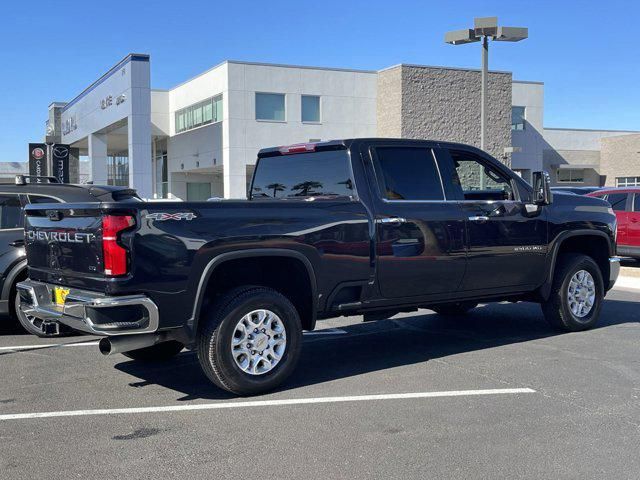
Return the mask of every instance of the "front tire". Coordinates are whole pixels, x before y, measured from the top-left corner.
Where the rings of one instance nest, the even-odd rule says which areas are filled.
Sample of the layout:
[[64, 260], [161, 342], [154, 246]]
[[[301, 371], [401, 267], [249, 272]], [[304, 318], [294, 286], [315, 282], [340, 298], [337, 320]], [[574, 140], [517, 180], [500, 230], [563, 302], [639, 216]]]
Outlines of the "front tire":
[[302, 327], [298, 312], [291, 302], [277, 291], [269, 288], [253, 286], [247, 286], [234, 289], [222, 296], [206, 313], [199, 330], [197, 342], [198, 359], [205, 374], [218, 387], [238, 395], [253, 395], [266, 392], [275, 388], [288, 378], [295, 368], [299, 358], [302, 341]]
[[551, 326], [557, 329], [570, 332], [582, 331], [592, 328], [598, 321], [604, 297], [604, 284], [599, 267], [591, 257], [579, 254], [566, 254], [561, 257], [556, 268], [550, 298], [541, 305], [545, 318]]

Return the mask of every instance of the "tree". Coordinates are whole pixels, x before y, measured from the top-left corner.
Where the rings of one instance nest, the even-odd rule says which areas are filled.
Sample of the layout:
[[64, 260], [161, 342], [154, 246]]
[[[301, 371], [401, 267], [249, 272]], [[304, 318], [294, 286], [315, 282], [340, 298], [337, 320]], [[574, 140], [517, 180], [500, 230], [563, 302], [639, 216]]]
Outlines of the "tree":
[[300, 191], [294, 195], [297, 196], [308, 196], [316, 192], [313, 192], [314, 189], [320, 189], [324, 186], [321, 182], [315, 181], [306, 181], [293, 186], [291, 190], [298, 190]]
[[286, 185], [279, 183], [273, 183], [266, 186], [266, 188], [270, 190], [273, 190], [273, 197], [276, 198], [278, 192], [284, 191], [286, 189]]

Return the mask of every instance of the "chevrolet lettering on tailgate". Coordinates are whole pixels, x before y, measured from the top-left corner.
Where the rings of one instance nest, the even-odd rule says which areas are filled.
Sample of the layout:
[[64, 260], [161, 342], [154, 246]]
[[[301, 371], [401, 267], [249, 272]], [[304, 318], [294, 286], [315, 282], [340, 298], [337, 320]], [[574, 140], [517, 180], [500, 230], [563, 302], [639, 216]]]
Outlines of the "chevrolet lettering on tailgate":
[[90, 243], [94, 236], [93, 234], [89, 233], [67, 232], [54, 232], [27, 230], [26, 235], [28, 242], [40, 241], [68, 243]]

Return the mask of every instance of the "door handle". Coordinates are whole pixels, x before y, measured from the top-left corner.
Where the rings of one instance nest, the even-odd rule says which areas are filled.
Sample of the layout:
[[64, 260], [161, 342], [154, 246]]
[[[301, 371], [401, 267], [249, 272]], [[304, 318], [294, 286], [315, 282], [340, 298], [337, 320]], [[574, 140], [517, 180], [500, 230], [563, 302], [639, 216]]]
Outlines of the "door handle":
[[404, 218], [400, 217], [384, 217], [386, 218], [381, 218], [376, 220], [376, 223], [381, 224], [385, 224], [393, 226], [398, 226], [408, 221]]
[[21, 239], [22, 240], [17, 240], [10, 243], [9, 244], [10, 246], [15, 247], [21, 247], [25, 246], [25, 241]]
[[637, 218], [634, 218], [630, 219], [630, 222], [633, 223], [638, 223], [640, 220], [636, 219]]
[[484, 223], [488, 221], [490, 217], [486, 216], [471, 216], [468, 218], [470, 222], [471, 221], [479, 223]]

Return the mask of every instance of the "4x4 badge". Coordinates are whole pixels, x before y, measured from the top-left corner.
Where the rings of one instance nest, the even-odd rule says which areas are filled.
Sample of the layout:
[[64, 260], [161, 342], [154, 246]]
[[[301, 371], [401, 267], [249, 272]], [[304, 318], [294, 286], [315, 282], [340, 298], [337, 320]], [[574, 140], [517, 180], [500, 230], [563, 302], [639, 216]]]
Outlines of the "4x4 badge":
[[195, 213], [191, 212], [186, 212], [170, 213], [160, 212], [158, 213], [151, 213], [146, 215], [146, 218], [149, 219], [158, 221], [175, 220], [191, 220], [196, 217]]

